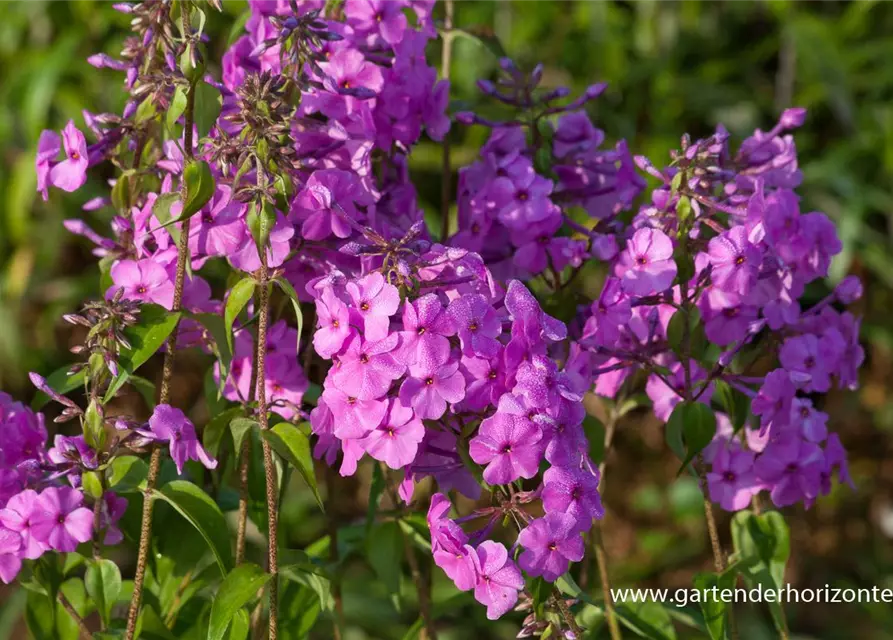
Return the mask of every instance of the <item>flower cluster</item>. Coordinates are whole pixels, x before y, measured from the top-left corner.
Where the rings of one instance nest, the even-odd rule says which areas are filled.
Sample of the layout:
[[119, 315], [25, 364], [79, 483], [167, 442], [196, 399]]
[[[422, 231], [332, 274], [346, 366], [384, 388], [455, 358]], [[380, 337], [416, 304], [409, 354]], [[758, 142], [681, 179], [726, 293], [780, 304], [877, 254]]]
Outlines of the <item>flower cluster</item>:
[[[806, 308], [803, 302], [806, 284], [827, 276], [831, 258], [842, 249], [833, 224], [820, 212], [801, 213], [794, 190], [800, 181], [793, 139], [783, 132], [800, 125], [805, 115], [802, 109], [786, 110], [777, 126], [767, 133], [756, 131], [733, 156], [728, 147], [729, 136], [722, 128], [704, 141], [683, 140], [683, 150], [674, 154], [672, 166], [661, 172], [640, 156], [635, 162], [661, 183], [635, 217], [626, 234], [625, 246], [614, 261], [599, 298], [592, 304], [581, 341], [590, 354], [596, 393], [612, 398], [636, 369], [650, 373], [646, 389], [658, 418], [667, 421], [678, 403], [685, 401], [723, 401], [715, 391], [718, 384], [750, 403], [761, 424], [742, 441], [733, 434], [742, 427], [721, 419], [714, 446], [704, 453], [712, 468], [707, 477], [711, 497], [730, 511], [745, 508], [756, 493], [766, 489], [778, 507], [802, 501], [808, 505], [821, 493], [828, 493], [833, 473], [848, 482], [845, 454], [836, 435], [827, 436], [827, 415], [815, 408], [813, 395], [828, 392], [834, 380], [842, 388], [853, 388], [864, 353], [858, 343], [858, 321], [851, 313], [838, 311], [833, 304], [850, 304], [862, 294], [856, 278], [845, 279], [830, 296]], [[756, 354], [775, 356], [781, 366], [762, 375], [751, 374]]]
[[[53, 447], [47, 449], [47, 433], [42, 414], [34, 412], [0, 392], [0, 581], [10, 583], [21, 570], [23, 559], [35, 560], [48, 551], [71, 552], [79, 545], [101, 534], [104, 544], [116, 544], [122, 541], [122, 535], [116, 524], [126, 509], [127, 501], [111, 492], [105, 491], [100, 499], [90, 498], [93, 503], [88, 509], [86, 497], [81, 487], [81, 472], [96, 469], [99, 463], [97, 451], [86, 444], [83, 436], [70, 437], [56, 436]], [[94, 511], [99, 508], [99, 531], [94, 530]], [[36, 379], [44, 387], [42, 379]]]
[[[528, 278], [546, 272], [556, 279], [567, 266], [578, 268], [589, 259], [609, 260], [618, 252], [610, 227], [616, 215], [629, 208], [635, 196], [644, 188], [644, 182], [637, 174], [624, 140], [611, 149], [603, 147], [605, 133], [595, 127], [582, 108], [605, 90], [605, 84], [591, 85], [581, 97], [560, 107], [556, 102], [570, 94], [566, 87], [547, 91], [539, 88], [543, 68], [539, 67], [526, 76], [508, 58], [499, 61], [504, 74], [496, 86], [488, 81], [478, 82], [483, 93], [530, 115], [522, 119], [496, 122], [467, 112], [456, 115], [460, 121], [491, 127], [492, 134], [481, 150], [481, 159], [459, 170], [458, 217], [459, 230], [451, 242], [480, 253], [499, 278], [521, 277]], [[596, 221], [597, 232], [576, 222], [570, 212], [576, 207]]]
[[[463, 460], [465, 454], [480, 467], [484, 483], [503, 489], [507, 497], [500, 509], [489, 509], [490, 523], [475, 535], [474, 546], [456, 524], [443, 518], [450, 504], [442, 494], [433, 501], [429, 518], [436, 561], [462, 590], [475, 589], [476, 598], [487, 606], [490, 617], [496, 618], [514, 605], [523, 580], [502, 544], [484, 539], [506, 509], [522, 528], [517, 542], [525, 548], [518, 563], [528, 574], [554, 581], [584, 555], [582, 535], [601, 514], [597, 472], [589, 459], [582, 424], [585, 412], [580, 401], [587, 382], [557, 364], [549, 351], [567, 336], [565, 325], [544, 313], [531, 293], [517, 280], [510, 281], [505, 291], [490, 289], [488, 275], [475, 254], [435, 247], [409, 266], [409, 277], [395, 276], [396, 287], [379, 269], [357, 278], [333, 278], [314, 283], [318, 322], [313, 344], [318, 354], [333, 361], [318, 406], [311, 414], [312, 429], [319, 437], [316, 453], [331, 462], [342, 452], [341, 474], [352, 474], [364, 453], [406, 474], [399, 494], [408, 502], [417, 479], [432, 475], [442, 490], [454, 488], [476, 499], [481, 491]], [[542, 478], [542, 488], [520, 495], [511, 488], [515, 482], [536, 477], [544, 460], [551, 465]], [[547, 516], [534, 519], [520, 506], [541, 496]]]

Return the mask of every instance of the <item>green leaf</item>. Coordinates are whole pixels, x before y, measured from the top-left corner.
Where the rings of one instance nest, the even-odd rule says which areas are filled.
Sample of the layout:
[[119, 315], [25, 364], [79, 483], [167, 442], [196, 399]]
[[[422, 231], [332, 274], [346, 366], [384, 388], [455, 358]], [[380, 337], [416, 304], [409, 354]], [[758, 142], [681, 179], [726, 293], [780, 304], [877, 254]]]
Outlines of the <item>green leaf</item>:
[[194, 484], [181, 480], [174, 480], [163, 486], [155, 495], [168, 503], [198, 530], [211, 549], [222, 573], [226, 576], [233, 563], [229, 532], [225, 518], [217, 505], [207, 494]]
[[209, 164], [200, 160], [189, 160], [184, 169], [184, 178], [186, 186], [186, 199], [180, 219], [185, 219], [199, 212], [204, 205], [209, 201], [215, 192], [216, 184], [212, 173]]
[[85, 413], [83, 423], [83, 433], [86, 444], [95, 450], [100, 451], [104, 449], [106, 439], [106, 435], [103, 415], [98, 407], [96, 400], [92, 400]]
[[236, 612], [232, 619], [227, 636], [228, 640], [247, 640], [250, 629], [250, 617], [248, 612], [244, 609], [241, 609]]
[[366, 555], [370, 564], [388, 592], [392, 594], [399, 594], [400, 590], [401, 566], [401, 559], [403, 551], [402, 533], [397, 522], [389, 521], [375, 526], [367, 537], [366, 544]]
[[721, 402], [723, 407], [736, 431], [742, 428], [747, 422], [750, 412], [750, 400], [746, 395], [730, 386], [728, 383], [722, 380], [715, 380], [714, 383], [716, 392]]
[[111, 463], [108, 478], [109, 489], [112, 489], [119, 493], [129, 493], [144, 490], [148, 473], [148, 466], [144, 460], [135, 456], [119, 456]]
[[254, 279], [250, 277], [245, 277], [234, 285], [227, 298], [224, 314], [225, 329], [226, 335], [227, 345], [231, 354], [233, 348], [233, 326], [236, 319], [253, 295], [255, 289], [256, 283]]
[[667, 336], [668, 342], [675, 353], [681, 357], [684, 355], [684, 339], [687, 321], [689, 336], [689, 355], [698, 359], [706, 347], [706, 339], [703, 329], [700, 312], [696, 307], [692, 307], [687, 313], [683, 308], [676, 311], [671, 318], [667, 330]]
[[290, 464], [298, 470], [305, 482], [311, 490], [321, 510], [325, 511], [322, 499], [319, 492], [314, 470], [310, 444], [308, 436], [297, 427], [289, 423], [280, 423], [270, 429], [261, 431], [262, 437], [267, 440], [272, 448]]
[[207, 639], [212, 640], [222, 640], [231, 621], [238, 611], [257, 597], [258, 591], [263, 588], [272, 576], [254, 564], [246, 563], [237, 567], [227, 575], [217, 592], [212, 604]]
[[303, 551], [289, 550], [288, 554], [291, 559], [300, 559], [300, 561], [280, 568], [280, 574], [288, 580], [306, 586], [315, 593], [322, 610], [330, 611], [334, 609], [334, 601], [331, 591], [331, 581], [329, 575], [320, 567], [314, 564], [311, 560]]
[[220, 368], [220, 381], [218, 389], [218, 398], [222, 396], [222, 390], [227, 380], [233, 356], [230, 345], [230, 340], [227, 339], [227, 332], [224, 318], [218, 314], [206, 313], [189, 314], [200, 323], [213, 339], [215, 344], [215, 350]]
[[[84, 385], [86, 374], [86, 369], [83, 369], [73, 375], [68, 375], [71, 366], [67, 365], [55, 371], [45, 379], [50, 388], [59, 393], [64, 395]], [[51, 399], [47, 395], [40, 391], [38, 391], [32, 400], [31, 407], [33, 411], [39, 411]]]
[[680, 474], [712, 440], [716, 433], [716, 419], [715, 414], [711, 408], [701, 402], [682, 402], [675, 407], [667, 423], [667, 438], [669, 446], [680, 457], [684, 459], [679, 471]]
[[118, 567], [113, 561], [106, 559], [88, 560], [84, 581], [87, 592], [92, 599], [105, 625], [109, 624], [111, 616], [111, 610], [121, 592], [122, 582], [120, 571]]
[[276, 220], [276, 212], [272, 205], [265, 200], [259, 209], [255, 201], [250, 205], [246, 220], [253, 239], [259, 251], [266, 247], [269, 239], [269, 235], [275, 224]]
[[596, 417], [587, 413], [582, 425], [589, 445], [589, 455], [592, 461], [596, 464], [601, 463], [604, 458], [604, 451], [605, 425]]
[[221, 110], [221, 95], [218, 89], [207, 83], [202, 81], [197, 83], [194, 88], [195, 95], [194, 114], [194, 121], [200, 137], [207, 136], [216, 122]]
[[[376, 464], [373, 467], [373, 474], [370, 487], [368, 504], [366, 518], [366, 531], [368, 536], [375, 521], [379, 505], [379, 500], [386, 486], [385, 478], [380, 466]], [[330, 501], [333, 496], [329, 496]]]
[[158, 351], [173, 331], [180, 319], [180, 313], [169, 312], [162, 307], [152, 304], [144, 304], [140, 307], [139, 324], [126, 328], [124, 333], [132, 348], [122, 352], [119, 358], [119, 363], [120, 372], [110, 385], [103, 402], [108, 403], [133, 373], [153, 355]]
[[234, 451], [238, 453], [241, 449], [245, 436], [254, 428], [260, 428], [259, 423], [254, 419], [242, 417], [236, 417], [228, 424], [232, 435], [234, 446]]
[[725, 640], [728, 621], [728, 611], [731, 604], [712, 597], [714, 587], [719, 591], [735, 588], [736, 574], [734, 568], [721, 574], [707, 573], [699, 573], [694, 577], [694, 587], [699, 590], [698, 601], [704, 616], [705, 624], [712, 640]]
[[[739, 573], [750, 586], [761, 585], [764, 590], [783, 588], [785, 566], [790, 554], [790, 532], [780, 512], [772, 511], [757, 515], [750, 511], [740, 511], [733, 517], [731, 528], [735, 552], [734, 561]], [[769, 606], [776, 628], [780, 631], [786, 630], [786, 621], [781, 603], [770, 601]]]
[[94, 471], [91, 471], [82, 473], [81, 481], [84, 492], [92, 498], [97, 499], [101, 498], [103, 493], [101, 482], [98, 473]]
[[242, 414], [243, 410], [241, 407], [232, 407], [212, 418], [206, 425], [202, 432], [202, 441], [204, 447], [212, 457], [217, 457], [220, 450], [220, 445], [227, 430], [232, 420]]
[[629, 602], [617, 605], [616, 610], [620, 622], [641, 636], [653, 640], [675, 640], [677, 636], [670, 615], [661, 604], [653, 601], [646, 601], [634, 603]]
[[183, 114], [187, 105], [187, 97], [185, 92], [182, 87], [178, 86], [171, 101], [170, 105], [166, 114], [166, 125], [172, 133], [178, 120]]
[[298, 296], [293, 286], [288, 281], [283, 278], [277, 278], [275, 282], [288, 296], [292, 303], [296, 318], [297, 326], [297, 339], [296, 354], [300, 349], [300, 344], [303, 327], [303, 317]]

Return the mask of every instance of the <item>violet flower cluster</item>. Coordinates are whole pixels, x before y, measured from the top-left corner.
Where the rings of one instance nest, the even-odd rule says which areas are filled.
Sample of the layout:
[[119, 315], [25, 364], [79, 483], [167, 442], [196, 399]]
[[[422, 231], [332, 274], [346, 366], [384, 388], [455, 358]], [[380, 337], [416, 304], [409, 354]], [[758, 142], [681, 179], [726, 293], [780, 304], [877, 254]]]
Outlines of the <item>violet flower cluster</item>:
[[[558, 364], [551, 354], [567, 336], [566, 326], [543, 312], [535, 297], [516, 279], [504, 290], [496, 285], [477, 254], [435, 245], [413, 258], [407, 254], [394, 269], [374, 270], [353, 279], [339, 274], [313, 283], [318, 322], [313, 342], [317, 353], [332, 361], [317, 408], [311, 414], [311, 428], [320, 438], [315, 452], [331, 463], [342, 453], [341, 474], [352, 475], [365, 454], [405, 473], [399, 496], [408, 502], [419, 479], [432, 476], [442, 492], [454, 489], [476, 500], [482, 491], [464, 459], [481, 466], [481, 481], [503, 496], [502, 506], [477, 513], [490, 521], [470, 537], [445, 515], [451, 504], [442, 493], [435, 495], [429, 514], [434, 559], [462, 590], [474, 589], [476, 599], [488, 607], [488, 616], [495, 619], [514, 606], [523, 583], [519, 569], [553, 582], [584, 555], [582, 535], [602, 513], [598, 490], [598, 473], [590, 458], [582, 424], [585, 413], [581, 401], [588, 382]], [[517, 541], [524, 549], [516, 563], [502, 544], [486, 538], [504, 515], [510, 513], [521, 530]], [[516, 492], [515, 482], [536, 477], [543, 463], [549, 465], [540, 488], [532, 492]], [[534, 519], [521, 506], [541, 497], [547, 515]]]
[[[81, 486], [81, 473], [96, 469], [100, 463], [97, 451], [86, 444], [83, 436], [66, 437], [58, 434], [48, 449], [48, 436], [42, 413], [35, 413], [21, 403], [13, 401], [7, 394], [0, 392], [0, 580], [8, 584], [18, 575], [24, 560], [35, 560], [48, 551], [70, 552], [99, 535], [105, 545], [119, 544], [123, 537], [116, 524], [126, 509], [127, 501], [109, 490], [97, 498], [87, 498]], [[94, 529], [94, 508], [99, 508], [98, 530]], [[43, 387], [43, 380], [37, 377], [35, 381]]]
[[[770, 132], [756, 131], [733, 155], [728, 146], [729, 136], [721, 126], [711, 138], [694, 142], [685, 139], [671, 166], [660, 172], [641, 156], [636, 163], [661, 183], [631, 222], [623, 249], [612, 263], [600, 297], [592, 304], [581, 340], [591, 357], [590, 365], [596, 393], [612, 398], [637, 369], [649, 372], [646, 390], [659, 420], [668, 421], [675, 406], [684, 400], [722, 402], [715, 385], [726, 385], [747, 400], [760, 425], [738, 432], [721, 412], [715, 441], [703, 454], [711, 466], [707, 478], [710, 497], [728, 511], [748, 507], [753, 496], [765, 489], [778, 507], [803, 501], [808, 507], [818, 495], [829, 493], [835, 473], [842, 482], [850, 482], [845, 455], [837, 435], [827, 431], [828, 416], [817, 407], [821, 395], [833, 386], [854, 389], [864, 353], [858, 343], [859, 321], [850, 313], [837, 308], [861, 297], [861, 285], [853, 276], [844, 280], [828, 297], [809, 306], [803, 300], [806, 284], [827, 276], [831, 258], [842, 249], [833, 223], [821, 212], [801, 213], [796, 189], [801, 180], [793, 138], [787, 131], [801, 125], [806, 111], [790, 108]], [[702, 354], [682, 353], [674, 343], [674, 318], [687, 304], [699, 323], [690, 332], [702, 331], [700, 343], [712, 346]], [[779, 366], [771, 371], [754, 372], [756, 355], [777, 357]]]

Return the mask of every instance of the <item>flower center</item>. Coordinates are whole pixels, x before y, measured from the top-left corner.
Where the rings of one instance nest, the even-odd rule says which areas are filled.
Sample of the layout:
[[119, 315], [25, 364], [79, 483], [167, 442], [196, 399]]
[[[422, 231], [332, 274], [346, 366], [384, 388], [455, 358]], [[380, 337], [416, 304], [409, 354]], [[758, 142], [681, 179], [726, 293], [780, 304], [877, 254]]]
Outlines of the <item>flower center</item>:
[[746, 262], [746, 260], [745, 256], [741, 255], [735, 259], [735, 264], [740, 266]]
[[472, 321], [468, 326], [468, 330], [473, 332], [478, 330], [479, 327], [476, 321]]
[[506, 454], [508, 454], [512, 452], [512, 447], [511, 443], [504, 443], [500, 449], [501, 453]]
[[417, 334], [420, 336], [424, 334], [426, 330], [426, 328], [424, 327], [419, 327], [418, 331], [417, 329]]
[[555, 541], [551, 541], [548, 545], [548, 549], [551, 551], [556, 551], [557, 549], [557, 544]]
[[369, 362], [369, 358], [367, 354], [361, 354], [359, 360], [362, 364], [366, 364]]
[[802, 417], [805, 419], [809, 417], [810, 415], [810, 411], [807, 407], [802, 407], [800, 412]]
[[367, 301], [366, 303], [365, 301], [361, 303], [360, 308], [363, 311], [368, 311], [370, 307], [370, 306]]
[[797, 464], [793, 462], [791, 462], [786, 466], [785, 471], [788, 473], [792, 473], [790, 474], [797, 472], [798, 468]]
[[73, 160], [77, 160], [80, 158], [80, 154], [76, 151], [72, 151], [70, 155], [70, 158]]
[[334, 321], [333, 319], [332, 326], [334, 328], [339, 328], [340, 324], [339, 320], [335, 319]]
[[636, 263], [640, 265], [644, 265], [648, 264], [648, 260], [646, 256], [640, 256], [636, 258]]
[[147, 288], [143, 285], [139, 285], [135, 291], [139, 294], [144, 294], [147, 292]]
[[344, 80], [343, 82], [342, 80], [341, 87], [344, 89], [349, 89], [351, 86], [350, 82], [348, 80]]
[[57, 523], [62, 524], [64, 524], [66, 519], [64, 514], [59, 514], [57, 518]]
[[528, 200], [529, 198], [529, 194], [525, 191], [519, 191], [516, 195], [516, 197], [519, 201], [524, 202]]
[[808, 369], [810, 369], [814, 367], [816, 363], [815, 358], [811, 356], [808, 356], [804, 362], [804, 366]]
[[730, 482], [734, 482], [736, 478], [735, 474], [731, 471], [727, 471], [724, 475], [723, 477], [725, 481]]
[[425, 379], [425, 384], [429, 386], [434, 384], [434, 380], [433, 377], [429, 377]]

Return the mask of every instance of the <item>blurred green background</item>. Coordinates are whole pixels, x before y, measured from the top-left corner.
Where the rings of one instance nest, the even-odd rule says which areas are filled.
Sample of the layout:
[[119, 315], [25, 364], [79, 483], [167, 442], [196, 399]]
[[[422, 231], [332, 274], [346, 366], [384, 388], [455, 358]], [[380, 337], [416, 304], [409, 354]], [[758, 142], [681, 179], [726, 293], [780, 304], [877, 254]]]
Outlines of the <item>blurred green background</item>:
[[[545, 63], [544, 83], [581, 89], [597, 80], [609, 82], [609, 90], [590, 110], [610, 141], [625, 136], [632, 150], [662, 166], [684, 131], [702, 137], [722, 121], [738, 140], [756, 127], [771, 128], [784, 106], [807, 106], [810, 117], [795, 135], [804, 176], [804, 210], [821, 209], [836, 221], [846, 249], [833, 265], [834, 280], [852, 272], [864, 278], [866, 295], [855, 310], [864, 316], [863, 335], [867, 356], [859, 392], [831, 394], [825, 407], [849, 452], [857, 490], [839, 489], [811, 510], [785, 509], [794, 548], [786, 579], [799, 587], [893, 587], [893, 320], [893, 2], [674, 2], [657, 0], [632, 2], [457, 2], [456, 25], [492, 31], [522, 68]], [[35, 194], [34, 149], [42, 128], [60, 129], [70, 117], [82, 124], [81, 110], [114, 111], [121, 107], [120, 74], [90, 67], [85, 58], [96, 51], [116, 55], [127, 32], [128, 17], [113, 11], [109, 2], [17, 2], [0, 5], [0, 389], [29, 400], [28, 371], [47, 373], [71, 361], [67, 349], [68, 332], [58, 318], [98, 291], [97, 270], [86, 243], [63, 230], [62, 219], [84, 216], [98, 231], [108, 222], [80, 211], [80, 204], [103, 191], [97, 176], [73, 197], [54, 190], [46, 204]], [[658, 424], [642, 413], [622, 424], [608, 461], [605, 536], [615, 586], [689, 586], [693, 572], [710, 567], [698, 488], [687, 479], [677, 479]], [[797, 638], [893, 638], [893, 608], [885, 604], [789, 605], [790, 626]], [[414, 617], [393, 609], [381, 584], [370, 584], [368, 567], [357, 561], [344, 585], [349, 638], [402, 638]], [[442, 609], [446, 638], [514, 637], [515, 622], [486, 623], [481, 606], [437, 601], [442, 576], [435, 572], [435, 606]], [[454, 52], [453, 99], [478, 105], [474, 81], [493, 74], [497, 58], [474, 40], [457, 39]], [[282, 513], [288, 543], [297, 547], [319, 537], [326, 526], [304, 491], [295, 491]], [[412, 164], [425, 211], [436, 211], [440, 198], [440, 151], [433, 143], [421, 143]], [[364, 517], [368, 478], [338, 482], [338, 516], [342, 523]], [[0, 590], [0, 637], [25, 638], [20, 619], [23, 600], [10, 588]], [[766, 610], [747, 606], [739, 615], [742, 639], [774, 638]], [[210, 11], [209, 28], [218, 60], [242, 3], [227, 2], [223, 16]], [[454, 165], [473, 160], [483, 131], [453, 131]], [[201, 367], [184, 366], [182, 374], [184, 394], [201, 389]], [[438, 60], [439, 43], [432, 43], [432, 61]], [[720, 522], [728, 541], [728, 521]]]

